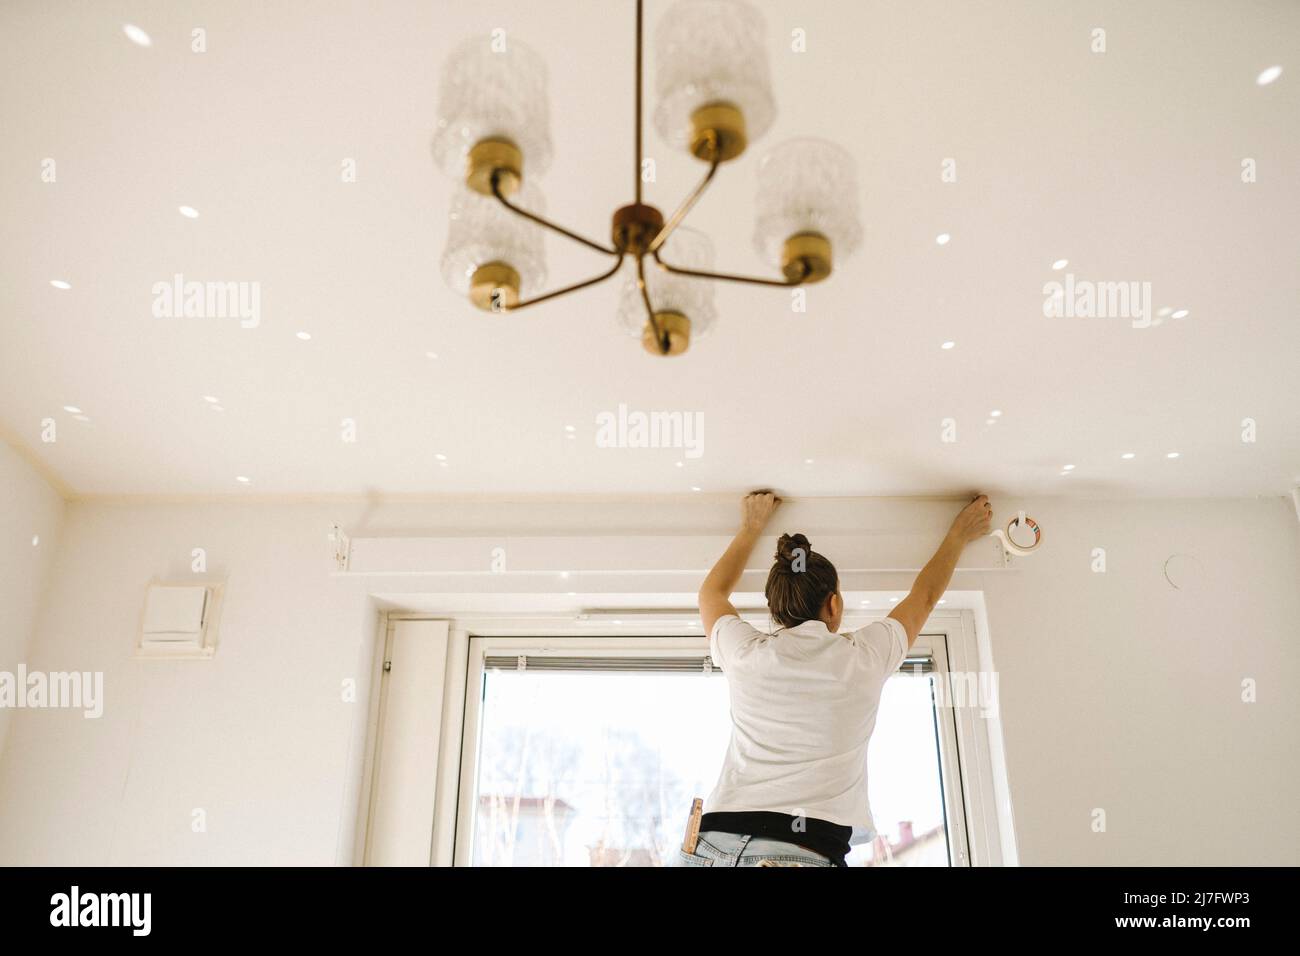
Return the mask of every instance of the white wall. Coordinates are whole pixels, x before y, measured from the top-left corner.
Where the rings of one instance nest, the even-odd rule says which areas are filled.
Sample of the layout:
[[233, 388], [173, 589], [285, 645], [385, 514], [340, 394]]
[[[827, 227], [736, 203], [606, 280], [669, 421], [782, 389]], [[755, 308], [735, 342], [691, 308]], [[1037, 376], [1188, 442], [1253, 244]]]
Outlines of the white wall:
[[[362, 754], [352, 743], [363, 722], [375, 625], [365, 590], [329, 578], [328, 526], [303, 509], [232, 507], [114, 507], [72, 502], [29, 668], [104, 672], [104, 716], [86, 720], [78, 710], [19, 711], [0, 775], [0, 863], [117, 865], [178, 864], [329, 864], [351, 855], [349, 805]], [[166, 580], [225, 580], [227, 589], [213, 661], [138, 661], [131, 657], [147, 584], [154, 576]], [[206, 550], [208, 574], [190, 572], [194, 548]], [[358, 703], [344, 702], [341, 682], [356, 679]], [[194, 833], [195, 809], [206, 815], [206, 832]]]
[[[493, 531], [535, 535], [724, 534], [734, 527], [736, 502], [695, 495], [689, 499], [460, 501], [430, 504], [350, 505], [73, 503], [29, 665], [50, 669], [104, 670], [107, 704], [100, 721], [58, 711], [20, 712], [0, 769], [0, 864], [329, 863], [351, 861], [377, 609], [369, 594], [437, 587], [421, 578], [333, 578], [326, 533], [336, 519], [356, 534], [484, 535], [484, 553], [466, 564], [484, 566]], [[1010, 571], [960, 572], [952, 587], [986, 592], [1021, 861], [1027, 864], [1300, 863], [1300, 822], [1290, 810], [1300, 782], [1300, 700], [1291, 691], [1300, 679], [1300, 532], [1289, 500], [1076, 502], [1050, 499], [1020, 502], [1045, 528], [1045, 547]], [[228, 581], [219, 648], [213, 662], [136, 662], [129, 655], [146, 584], [153, 576], [190, 579], [191, 548], [206, 547], [211, 578]], [[906, 531], [937, 540], [956, 505], [936, 501], [830, 499], [791, 502], [778, 519], [782, 529], [823, 535]], [[525, 579], [461, 578], [455, 588], [564, 593], [572, 583], [533, 575]], [[844, 587], [886, 589], [905, 586], [906, 574], [858, 574]], [[663, 588], [659, 575], [621, 579], [620, 591]], [[1240, 702], [1244, 678], [1258, 681], [1258, 703]], [[1107, 573], [1089, 570], [1094, 547], [1107, 549]], [[1177, 591], [1161, 571], [1173, 553], [1196, 556], [1173, 562]], [[192, 809], [207, 811], [207, 833], [191, 832]], [[358, 701], [342, 701], [340, 684], [355, 678]], [[1108, 815], [1105, 834], [1090, 829], [1097, 807]], [[843, 566], [865, 566], [855, 555], [829, 555]]]
[[[0, 439], [0, 672], [14, 673], [17, 667], [26, 657], [39, 607], [58, 545], [64, 512], [64, 500], [25, 459], [4, 441]], [[0, 756], [4, 752], [12, 716], [7, 708], [0, 707]]]
[[[1022, 560], [1020, 575], [987, 581], [988, 603], [1021, 861], [1028, 864], [1193, 865], [1300, 864], [1300, 822], [1293, 811], [1300, 782], [1300, 613], [1300, 533], [1290, 501], [1097, 502], [1032, 508], [1045, 525], [1050, 550]], [[1090, 554], [1095, 547], [1106, 548], [1107, 573], [1090, 572]], [[1162, 565], [1173, 554], [1197, 556], [1170, 563], [1178, 591], [1163, 578]], [[1093, 809], [1106, 811], [1106, 834], [1089, 831]], [[1242, 682], [1256, 681], [1258, 702], [1242, 703]]]

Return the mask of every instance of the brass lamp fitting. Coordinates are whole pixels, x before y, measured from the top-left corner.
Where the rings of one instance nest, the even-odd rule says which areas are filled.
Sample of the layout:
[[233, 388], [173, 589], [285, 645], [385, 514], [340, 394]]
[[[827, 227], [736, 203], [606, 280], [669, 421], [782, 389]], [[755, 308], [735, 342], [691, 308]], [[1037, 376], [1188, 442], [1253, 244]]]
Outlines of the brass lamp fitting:
[[644, 348], [652, 354], [660, 356], [678, 355], [686, 351], [689, 343], [691, 321], [679, 312], [666, 311], [655, 313], [655, 317], [662, 332], [667, 335], [669, 344], [668, 352], [664, 351], [661, 338], [656, 335], [654, 324], [648, 321], [643, 329], [642, 342]]
[[831, 242], [823, 235], [812, 232], [795, 234], [788, 238], [783, 245], [781, 263], [782, 271], [788, 281], [795, 282], [801, 280], [806, 284], [821, 281], [830, 275], [832, 268]]
[[490, 198], [493, 194], [492, 177], [496, 173], [501, 194], [508, 197], [518, 191], [522, 184], [523, 154], [514, 144], [506, 140], [487, 139], [477, 143], [470, 149], [467, 158], [466, 184], [471, 189]]
[[743, 112], [731, 103], [719, 102], [705, 105], [695, 110], [691, 117], [692, 134], [690, 144], [690, 152], [700, 159], [710, 162], [716, 157], [720, 163], [731, 160], [743, 153], [747, 145], [746, 127]]
[[504, 307], [514, 306], [519, 300], [520, 278], [518, 272], [508, 264], [501, 262], [490, 262], [478, 267], [472, 275], [470, 283], [470, 300], [477, 308], [490, 312], [502, 311]]

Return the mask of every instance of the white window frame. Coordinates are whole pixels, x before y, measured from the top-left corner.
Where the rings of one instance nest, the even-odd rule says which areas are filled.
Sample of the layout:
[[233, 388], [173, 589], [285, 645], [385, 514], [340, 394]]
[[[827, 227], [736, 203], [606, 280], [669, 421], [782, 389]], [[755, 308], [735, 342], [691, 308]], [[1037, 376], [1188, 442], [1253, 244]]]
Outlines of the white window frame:
[[[519, 621], [479, 619], [473, 622], [473, 632], [452, 625], [448, 672], [449, 700], [461, 701], [460, 721], [445, 721], [439, 772], [439, 799], [435, 809], [433, 865], [471, 866], [473, 819], [485, 656], [492, 655], [569, 655], [577, 651], [598, 656], [699, 656], [707, 653], [707, 641], [702, 634], [654, 636], [637, 635], [634, 623], [602, 626], [599, 635], [563, 633], [540, 636], [519, 636]], [[936, 708], [943, 741], [940, 751], [951, 865], [997, 866], [1003, 863], [998, 815], [995, 810], [994, 766], [986, 722], [976, 706]], [[932, 652], [936, 677], [978, 670], [979, 657], [973, 615], [968, 611], [952, 611], [933, 614], [915, 645]], [[881, 615], [848, 615], [844, 628], [857, 627]]]

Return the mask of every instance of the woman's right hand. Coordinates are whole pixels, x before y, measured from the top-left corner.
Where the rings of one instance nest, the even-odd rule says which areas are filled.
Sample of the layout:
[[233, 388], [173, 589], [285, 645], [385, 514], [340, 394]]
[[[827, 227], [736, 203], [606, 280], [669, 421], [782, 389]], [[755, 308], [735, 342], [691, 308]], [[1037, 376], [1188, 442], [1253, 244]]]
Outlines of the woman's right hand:
[[965, 544], [991, 533], [992, 508], [987, 495], [979, 495], [961, 511], [954, 521], [950, 533], [955, 535]]
[[772, 515], [780, 504], [782, 500], [769, 490], [759, 490], [746, 495], [742, 502], [742, 528], [746, 531], [758, 533], [763, 531]]

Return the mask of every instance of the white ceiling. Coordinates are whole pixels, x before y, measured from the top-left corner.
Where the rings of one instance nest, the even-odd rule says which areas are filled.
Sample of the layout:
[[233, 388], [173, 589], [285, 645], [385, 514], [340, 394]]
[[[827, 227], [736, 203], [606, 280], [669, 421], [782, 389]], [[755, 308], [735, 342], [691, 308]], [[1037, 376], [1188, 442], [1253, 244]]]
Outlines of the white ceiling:
[[[78, 494], [445, 492], [722, 492], [762, 483], [803, 495], [931, 494], [971, 490], [1100, 495], [1281, 495], [1300, 479], [1300, 234], [1300, 4], [1258, 3], [765, 2], [778, 116], [774, 130], [721, 174], [688, 222], [714, 237], [720, 269], [771, 274], [750, 247], [755, 157], [789, 135], [822, 135], [843, 143], [858, 159], [865, 244], [793, 315], [786, 291], [719, 286], [717, 327], [680, 359], [654, 359], [616, 326], [614, 283], [513, 316], [485, 317], [449, 291], [438, 273], [453, 185], [428, 157], [442, 59], [462, 37], [500, 27], [542, 51], [550, 65], [554, 166], [540, 182], [554, 218], [603, 240], [613, 208], [630, 201], [632, 2], [281, 2], [48, 4], [28, 1], [0, 7], [0, 323], [0, 424]], [[1080, 279], [1150, 281], [1154, 306], [1190, 310], [1186, 318], [1139, 330], [1123, 319], [1044, 319], [1042, 287], [1060, 257]], [[152, 287], [173, 276], [261, 283], [262, 323], [152, 317]], [[704, 454], [595, 447], [595, 416], [618, 407], [704, 413]], [[650, 125], [645, 146], [659, 167], [646, 199], [669, 211], [704, 170], [667, 149]], [[547, 237], [551, 283], [568, 283], [602, 268], [598, 255]], [[153, 36], [147, 50], [122, 35], [128, 21]], [[1107, 53], [1090, 53], [1091, 28], [1106, 29]], [[956, 158], [958, 183], [941, 183], [940, 162]], [[792, 29], [807, 30], [807, 53], [789, 52]], [[207, 53], [190, 52], [192, 28], [207, 30]], [[341, 419], [357, 420], [357, 443], [340, 441]], [[957, 442], [940, 442], [940, 421], [957, 420]], [[1254, 81], [1272, 63], [1286, 71], [1268, 87]], [[667, 3], [647, 3], [648, 39]], [[1242, 159], [1257, 161], [1258, 182], [1241, 183]], [[356, 159], [358, 182], [340, 182], [343, 159]], [[57, 419], [57, 442], [41, 443], [44, 417]], [[1257, 420], [1258, 442], [1240, 440], [1244, 417]], [[57, 160], [57, 183], [41, 182], [44, 158]], [[653, 54], [648, 52], [647, 116], [653, 112]], [[91, 422], [76, 422], [62, 406], [80, 406]]]

